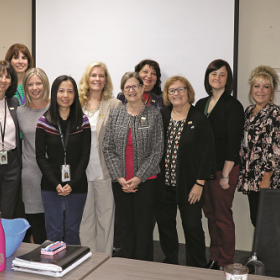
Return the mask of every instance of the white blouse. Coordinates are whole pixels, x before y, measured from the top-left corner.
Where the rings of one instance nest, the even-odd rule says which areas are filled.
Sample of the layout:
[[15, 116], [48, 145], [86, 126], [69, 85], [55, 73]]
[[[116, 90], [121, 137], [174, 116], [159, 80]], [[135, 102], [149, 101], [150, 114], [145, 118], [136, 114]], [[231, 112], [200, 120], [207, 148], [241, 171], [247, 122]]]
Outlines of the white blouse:
[[[11, 150], [16, 148], [16, 131], [14, 122], [11, 115], [7, 103], [6, 114], [6, 124], [4, 142], [4, 149], [7, 151]], [[2, 100], [0, 100], [0, 121], [2, 126], [2, 130], [4, 130], [5, 110], [5, 98]], [[0, 150], [2, 150], [2, 138], [1, 129], [0, 132]]]
[[91, 127], [91, 145], [90, 158], [88, 166], [86, 170], [86, 173], [88, 181], [93, 181], [103, 179], [103, 174], [100, 162], [98, 150], [98, 145], [96, 128], [97, 120], [99, 115], [99, 111], [98, 111], [90, 118], [88, 117]]

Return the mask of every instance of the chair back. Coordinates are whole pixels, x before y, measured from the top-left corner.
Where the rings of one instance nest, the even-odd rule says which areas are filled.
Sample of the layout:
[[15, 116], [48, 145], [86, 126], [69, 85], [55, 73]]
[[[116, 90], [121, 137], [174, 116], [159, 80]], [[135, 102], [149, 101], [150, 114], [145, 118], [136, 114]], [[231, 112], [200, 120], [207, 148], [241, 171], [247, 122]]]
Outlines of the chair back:
[[253, 249], [253, 253], [256, 253], [257, 259], [263, 263], [265, 268], [265, 275], [268, 276], [280, 277], [280, 189], [261, 189], [260, 193], [258, 210], [256, 226], [254, 238]]

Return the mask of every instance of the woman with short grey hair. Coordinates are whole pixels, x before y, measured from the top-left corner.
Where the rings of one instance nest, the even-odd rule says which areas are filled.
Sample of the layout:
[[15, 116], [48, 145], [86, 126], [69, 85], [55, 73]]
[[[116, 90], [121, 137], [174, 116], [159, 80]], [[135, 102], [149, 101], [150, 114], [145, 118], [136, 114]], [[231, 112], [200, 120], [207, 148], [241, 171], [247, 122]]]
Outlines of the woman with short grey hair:
[[163, 130], [162, 119], [159, 111], [143, 103], [142, 98], [145, 87], [141, 78], [137, 72], [129, 72], [124, 74], [121, 81], [121, 88], [127, 100], [127, 104], [111, 111], [106, 128], [103, 143], [103, 149], [105, 161], [109, 172], [113, 182], [113, 190], [115, 202], [120, 214], [122, 232], [121, 236], [122, 246], [120, 254], [122, 257], [143, 260], [153, 260], [153, 244], [154, 212], [156, 189], [155, 179], [160, 171], [159, 164], [163, 151]]

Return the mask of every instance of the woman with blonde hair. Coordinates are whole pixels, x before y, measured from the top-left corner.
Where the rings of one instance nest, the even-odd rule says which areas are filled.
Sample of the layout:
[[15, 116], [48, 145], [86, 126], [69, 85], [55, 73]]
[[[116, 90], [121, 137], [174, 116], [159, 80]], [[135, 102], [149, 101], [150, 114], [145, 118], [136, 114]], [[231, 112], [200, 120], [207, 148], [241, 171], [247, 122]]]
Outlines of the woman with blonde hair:
[[86, 171], [88, 182], [88, 193], [86, 203], [80, 228], [80, 234], [81, 244], [89, 246], [92, 251], [106, 253], [111, 256], [113, 248], [114, 218], [114, 213], [115, 209], [111, 181], [105, 162], [102, 149], [102, 143], [104, 135], [106, 123], [109, 116], [110, 111], [115, 108], [121, 106], [121, 102], [113, 97], [113, 87], [110, 75], [106, 66], [103, 62], [96, 61], [89, 64], [86, 68], [79, 84], [79, 96], [82, 108], [84, 112], [87, 116], [90, 122], [91, 128], [91, 145], [90, 160]]
[[23, 88], [23, 82], [24, 76], [27, 70], [33, 67], [33, 60], [32, 56], [30, 52], [26, 46], [22, 44], [13, 44], [8, 50], [5, 57], [5, 60], [9, 61], [14, 68], [17, 74], [18, 81], [18, 85], [14, 96], [18, 99], [20, 107], [21, 106], [25, 103], [25, 98]]
[[26, 217], [30, 224], [34, 242], [36, 244], [41, 244], [47, 239], [45, 227], [44, 209], [42, 200], [40, 183], [41, 185], [42, 174], [36, 162], [35, 141], [36, 130], [38, 119], [45, 113], [49, 106], [49, 95], [50, 91], [48, 78], [45, 72], [39, 68], [32, 68], [27, 71], [23, 80], [23, 88], [26, 101], [24, 105], [18, 108], [17, 113], [19, 125], [24, 138], [22, 160], [23, 164], [22, 173], [22, 196], [24, 204]]
[[280, 187], [280, 170], [279, 166], [280, 162], [280, 110], [278, 106], [273, 103], [275, 91], [279, 82], [278, 74], [270, 66], [260, 66], [252, 71], [249, 81], [250, 85], [249, 99], [254, 105], [249, 106], [245, 111], [245, 121], [243, 133], [243, 138], [240, 153], [242, 161], [241, 162], [238, 181], [238, 190], [248, 195], [250, 210], [251, 223], [256, 226], [258, 206], [259, 194], [260, 189], [265, 188], [275, 188]]

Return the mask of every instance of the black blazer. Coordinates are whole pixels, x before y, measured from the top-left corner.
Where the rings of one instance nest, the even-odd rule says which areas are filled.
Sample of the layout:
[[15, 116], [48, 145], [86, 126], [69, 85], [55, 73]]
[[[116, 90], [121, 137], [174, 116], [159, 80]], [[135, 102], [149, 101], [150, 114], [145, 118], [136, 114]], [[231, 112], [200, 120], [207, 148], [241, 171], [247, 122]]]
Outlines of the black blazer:
[[18, 98], [12, 97], [11, 98], [7, 98], [7, 104], [11, 115], [15, 125], [16, 131], [16, 143], [18, 158], [21, 164], [21, 144], [20, 135], [19, 126], [17, 118], [17, 114], [16, 112], [18, 105], [19, 107], [19, 103], [17, 99]]
[[[244, 112], [243, 107], [239, 101], [231, 95], [227, 95], [224, 93], [220, 98], [208, 118], [211, 124], [214, 135], [215, 143], [216, 157], [216, 161], [217, 171], [222, 171], [223, 169], [224, 163], [226, 160], [230, 161], [234, 161], [236, 165], [240, 163], [240, 158], [239, 154], [241, 143], [241, 139], [243, 130], [244, 120]], [[204, 113], [205, 106], [209, 97], [201, 99], [196, 103], [196, 107], [200, 112]]]
[[[179, 144], [177, 166], [177, 204], [188, 204], [188, 195], [197, 180], [209, 180], [214, 178], [216, 172], [215, 167], [215, 160], [214, 139], [210, 123], [204, 115], [191, 105], [180, 139]], [[165, 168], [164, 164], [165, 160], [167, 137], [167, 131], [171, 115], [172, 106], [161, 109], [164, 128], [164, 137], [165, 147], [163, 156], [160, 164], [161, 172], [158, 176], [158, 199], [164, 201], [165, 201]]]

